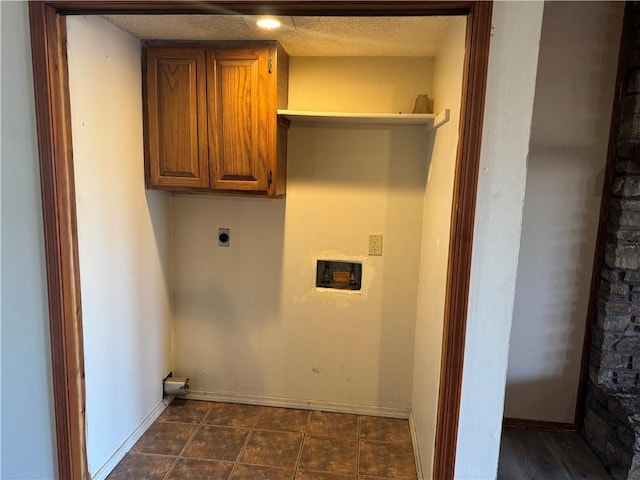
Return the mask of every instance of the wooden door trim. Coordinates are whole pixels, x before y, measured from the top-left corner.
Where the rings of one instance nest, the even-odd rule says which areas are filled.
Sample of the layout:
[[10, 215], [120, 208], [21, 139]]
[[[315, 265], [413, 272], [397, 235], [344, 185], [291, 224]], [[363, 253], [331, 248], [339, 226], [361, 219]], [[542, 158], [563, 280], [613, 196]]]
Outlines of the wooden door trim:
[[477, 2], [469, 12], [466, 36], [466, 57], [463, 84], [459, 139], [454, 184], [444, 320], [444, 331], [437, 416], [434, 462], [434, 479], [453, 479], [454, 475], [461, 396], [467, 318], [476, 199], [481, 145], [492, 14], [492, 2]]
[[269, 14], [274, 15], [298, 15], [353, 16], [357, 15], [376, 16], [405, 15], [409, 16], [432, 15], [466, 15], [475, 8], [475, 1], [409, 0], [348, 0], [340, 2], [333, 0], [318, 1], [312, 0], [303, 1], [279, 0], [262, 1], [258, 0], [239, 1], [227, 0], [216, 1], [144, 0], [108, 0], [104, 1], [82, 0], [67, 0], [57, 1], [42, 1], [60, 14], [224, 14], [235, 13], [249, 15]]
[[84, 366], [75, 198], [66, 43], [66, 21], [51, 7], [43, 3], [29, 3], [36, 114], [37, 136], [39, 152], [48, 296], [49, 317], [58, 467], [58, 474], [60, 479], [80, 479], [88, 477], [85, 428]]
[[341, 2], [263, 1], [211, 1], [189, 2], [167, 1], [32, 1], [29, 5], [43, 210], [49, 305], [59, 478], [88, 479], [85, 437], [85, 397], [77, 233], [66, 55], [66, 23], [62, 16], [67, 14], [166, 13], [228, 13], [257, 14], [266, 12], [287, 15], [467, 15], [466, 62], [464, 74], [459, 142], [455, 173], [449, 257], [446, 291], [442, 360], [437, 418], [433, 479], [453, 480], [461, 393], [473, 233], [491, 24], [492, 2], [451, 1], [367, 1], [349, 0]]

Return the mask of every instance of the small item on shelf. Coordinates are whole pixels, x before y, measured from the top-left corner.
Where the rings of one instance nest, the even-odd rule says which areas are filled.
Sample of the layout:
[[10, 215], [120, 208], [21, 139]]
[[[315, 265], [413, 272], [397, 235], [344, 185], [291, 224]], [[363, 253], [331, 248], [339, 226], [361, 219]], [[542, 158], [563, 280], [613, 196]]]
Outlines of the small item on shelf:
[[426, 94], [419, 94], [416, 99], [412, 113], [417, 114], [429, 114], [433, 113], [433, 100]]

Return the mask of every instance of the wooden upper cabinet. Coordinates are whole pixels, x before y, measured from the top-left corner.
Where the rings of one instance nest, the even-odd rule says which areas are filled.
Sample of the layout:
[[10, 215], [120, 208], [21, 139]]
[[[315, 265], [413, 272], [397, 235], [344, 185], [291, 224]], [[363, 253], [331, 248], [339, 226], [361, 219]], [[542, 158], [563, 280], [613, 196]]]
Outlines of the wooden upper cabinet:
[[206, 84], [206, 55], [203, 49], [159, 48], [147, 50], [146, 61], [146, 153], [147, 187], [167, 188], [165, 187], [207, 188], [209, 184], [209, 173], [207, 129]]
[[172, 47], [151, 45], [146, 47], [147, 69], [146, 80], [147, 150], [147, 187], [152, 188], [166, 188], [178, 191], [200, 191], [275, 196], [284, 195], [286, 171], [286, 140], [287, 124], [278, 122], [277, 108], [286, 108], [288, 92], [288, 56], [276, 42], [225, 42]]
[[216, 50], [209, 52], [208, 69], [209, 78], [214, 78], [214, 88], [209, 89], [209, 128], [210, 134], [209, 153], [211, 161], [211, 184], [214, 189], [261, 191], [267, 192], [269, 187], [269, 156], [273, 150], [269, 142], [270, 130], [269, 117], [278, 113], [269, 111], [269, 79], [268, 67], [269, 59], [268, 50], [240, 49], [236, 50]]

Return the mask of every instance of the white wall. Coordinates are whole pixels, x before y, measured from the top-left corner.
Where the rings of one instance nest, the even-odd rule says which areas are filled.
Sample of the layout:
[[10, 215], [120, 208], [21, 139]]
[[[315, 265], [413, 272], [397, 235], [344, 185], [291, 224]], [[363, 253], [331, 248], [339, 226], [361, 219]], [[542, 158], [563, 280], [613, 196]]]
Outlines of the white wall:
[[[174, 199], [175, 238], [174, 250], [176, 297], [176, 365], [179, 373], [191, 376], [193, 390], [241, 395], [275, 396], [292, 399], [405, 409], [410, 408], [415, 317], [423, 199], [427, 157], [427, 137], [424, 127], [325, 125], [294, 125], [289, 132], [288, 179], [286, 200], [179, 196]], [[363, 262], [363, 290], [361, 294], [315, 291], [315, 262], [317, 258], [332, 259], [348, 258]], [[368, 234], [383, 233], [383, 257], [367, 257]], [[219, 249], [216, 240], [218, 226], [231, 228], [231, 247]], [[291, 59], [291, 85], [295, 86], [307, 62]], [[342, 60], [335, 62], [336, 69], [324, 68], [318, 84], [331, 83], [332, 73], [340, 76]], [[341, 93], [348, 99], [357, 89], [357, 81]], [[413, 90], [405, 95], [413, 103], [417, 91]], [[382, 108], [375, 98], [369, 99], [375, 109]], [[307, 104], [306, 108], [323, 109], [323, 105]], [[298, 103], [290, 102], [290, 109], [300, 108]], [[407, 73], [390, 67], [399, 76]], [[325, 67], [333, 62], [320, 60]]]
[[36, 136], [35, 114], [27, 2], [4, 2], [0, 3], [1, 19], [1, 125], [2, 146], [1, 217], [2, 292], [1, 362], [2, 401], [1, 408], [1, 444], [2, 467], [0, 477], [4, 479], [50, 479], [55, 477], [57, 472], [52, 390], [50, 347], [39, 170]]
[[89, 469], [92, 475], [104, 464], [162, 399], [162, 380], [171, 368], [170, 341], [170, 207], [168, 193], [144, 190], [140, 45], [138, 40], [97, 17], [67, 17], [69, 69], [77, 210], [86, 378], [87, 416], [87, 442]]
[[450, 232], [452, 195], [458, 142], [459, 122], [465, 54], [466, 17], [457, 17], [452, 23], [451, 30], [435, 56], [433, 90], [435, 111], [439, 112], [446, 108], [451, 109], [451, 120], [437, 130], [433, 139], [433, 152], [428, 168], [427, 184], [424, 199], [424, 212], [422, 230], [420, 277], [415, 342], [412, 401], [412, 409], [417, 435], [417, 443], [424, 473], [432, 472], [442, 347], [442, 341]]
[[492, 23], [494, 27], [491, 40], [474, 235], [469, 304], [455, 475], [456, 479], [490, 479], [496, 476], [501, 429], [509, 343], [526, 177], [526, 165], [529, 143], [543, 6], [543, 2], [494, 2]]
[[[291, 75], [289, 86], [289, 108], [301, 110], [318, 110], [339, 112], [398, 113], [410, 113], [413, 109], [417, 94], [426, 93], [432, 97], [433, 59], [416, 57], [291, 57], [290, 64]], [[331, 72], [331, 79], [327, 80], [327, 72]]]
[[505, 403], [505, 417], [572, 423], [574, 419], [595, 245], [600, 209], [603, 174], [606, 160], [609, 126], [613, 101], [617, 59], [624, 2], [550, 2], [545, 4], [534, 108], [520, 251]]

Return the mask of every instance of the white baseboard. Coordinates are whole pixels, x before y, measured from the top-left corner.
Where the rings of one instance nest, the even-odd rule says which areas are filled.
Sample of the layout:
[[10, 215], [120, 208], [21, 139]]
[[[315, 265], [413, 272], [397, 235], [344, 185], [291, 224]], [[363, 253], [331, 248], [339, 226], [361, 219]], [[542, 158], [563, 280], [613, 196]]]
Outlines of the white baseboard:
[[410, 431], [411, 431], [413, 449], [414, 453], [415, 461], [417, 476], [418, 480], [424, 480], [424, 476], [423, 472], [418, 445], [418, 441], [416, 428], [413, 413], [414, 412], [410, 411], [409, 418]]
[[94, 474], [90, 474], [91, 480], [104, 480], [113, 470], [126, 454], [167, 407], [173, 398], [172, 397], [167, 400], [163, 400], [159, 402], [133, 432], [120, 446], [113, 454]]
[[277, 407], [292, 408], [308, 410], [316, 410], [363, 415], [369, 415], [393, 418], [397, 418], [408, 419], [410, 414], [409, 409], [333, 402], [256, 395], [239, 393], [225, 392], [213, 392], [190, 390], [188, 394], [180, 397], [189, 399], [211, 401], [246, 404]]

